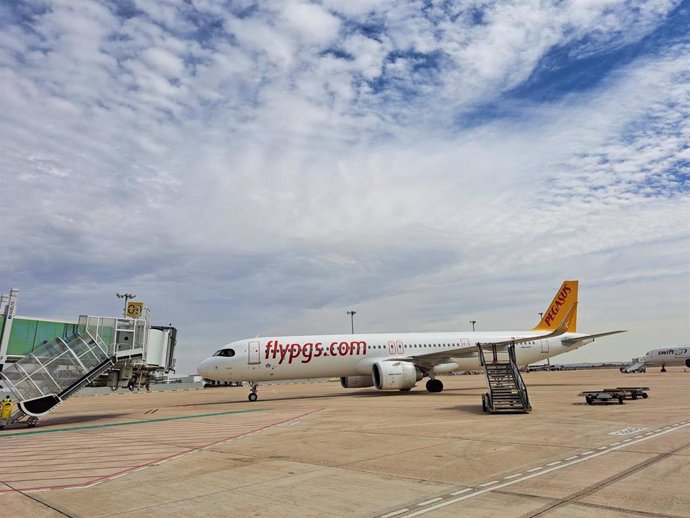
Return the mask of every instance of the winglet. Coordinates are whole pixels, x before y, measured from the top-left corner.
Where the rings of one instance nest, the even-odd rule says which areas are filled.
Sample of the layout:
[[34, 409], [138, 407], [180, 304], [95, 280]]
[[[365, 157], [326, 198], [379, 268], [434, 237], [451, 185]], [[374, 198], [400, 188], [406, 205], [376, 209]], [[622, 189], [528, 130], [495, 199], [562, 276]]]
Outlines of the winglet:
[[565, 280], [545, 312], [540, 322], [533, 330], [538, 331], [554, 331], [562, 327], [565, 322], [566, 325], [565, 332], [576, 332], [577, 318], [578, 286], [578, 280]]

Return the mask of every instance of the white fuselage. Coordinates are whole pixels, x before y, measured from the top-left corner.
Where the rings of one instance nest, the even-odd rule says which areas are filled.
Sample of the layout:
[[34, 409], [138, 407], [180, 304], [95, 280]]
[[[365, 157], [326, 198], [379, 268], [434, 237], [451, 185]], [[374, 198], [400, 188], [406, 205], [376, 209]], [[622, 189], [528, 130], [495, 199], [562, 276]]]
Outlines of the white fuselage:
[[[331, 377], [368, 376], [372, 374], [373, 365], [379, 361], [413, 357], [421, 359], [426, 355], [453, 349], [462, 352], [430, 370], [434, 373], [449, 372], [455, 370], [474, 370], [480, 368], [476, 344], [509, 340], [534, 335], [536, 339], [515, 345], [517, 364], [522, 366], [537, 362], [575, 349], [594, 340], [586, 340], [575, 345], [565, 345], [561, 340], [585, 335], [574, 333], [568, 333], [547, 339], [538, 338], [539, 332], [524, 332], [421, 333], [322, 335], [254, 338], [232, 342], [199, 365], [198, 372], [205, 378], [217, 381], [263, 381]], [[490, 352], [486, 358], [487, 363], [492, 361]]]
[[654, 367], [659, 366], [668, 366], [681, 365], [690, 367], [690, 347], [686, 346], [681, 346], [679, 347], [672, 347], [652, 350], [646, 353], [643, 359], [645, 365]]

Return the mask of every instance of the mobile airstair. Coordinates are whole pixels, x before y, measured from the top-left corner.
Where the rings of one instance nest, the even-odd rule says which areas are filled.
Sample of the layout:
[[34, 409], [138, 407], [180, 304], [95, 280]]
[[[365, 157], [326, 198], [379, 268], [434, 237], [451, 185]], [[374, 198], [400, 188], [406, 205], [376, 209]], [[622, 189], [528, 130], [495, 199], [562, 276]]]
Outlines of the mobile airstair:
[[57, 337], [34, 350], [31, 354], [14, 363], [8, 365], [0, 374], [0, 381], [14, 396], [18, 406], [7, 421], [0, 424], [0, 426], [25, 421], [30, 426], [35, 426], [39, 419], [115, 364], [115, 357], [100, 338], [84, 328], [67, 339]]
[[[490, 345], [478, 344], [480, 363], [484, 368], [489, 391], [482, 395], [482, 407], [485, 412], [495, 413], [506, 412], [519, 412], [524, 413], [532, 411], [527, 389], [517, 366], [515, 352], [515, 346], [511, 344], [507, 347], [507, 351], [499, 351], [496, 345]], [[485, 352], [490, 356], [488, 361]]]
[[632, 363], [624, 366], [620, 368], [620, 372], [625, 373], [639, 373], [646, 372], [646, 365], [643, 357], [639, 358], [633, 359]]

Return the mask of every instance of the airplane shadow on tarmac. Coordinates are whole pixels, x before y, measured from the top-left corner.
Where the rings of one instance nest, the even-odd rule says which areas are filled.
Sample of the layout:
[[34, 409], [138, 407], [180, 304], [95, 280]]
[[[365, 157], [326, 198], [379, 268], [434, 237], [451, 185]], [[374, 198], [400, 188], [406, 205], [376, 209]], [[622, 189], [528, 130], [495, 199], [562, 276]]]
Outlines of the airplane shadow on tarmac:
[[[175, 405], [177, 407], [186, 407], [207, 406], [236, 404], [249, 405], [258, 405], [264, 402], [291, 401], [304, 400], [313, 400], [339, 398], [343, 397], [348, 398], [383, 398], [394, 397], [417, 398], [422, 397], [437, 398], [441, 398], [460, 395], [464, 392], [477, 390], [477, 387], [464, 389], [446, 389], [440, 393], [430, 393], [425, 390], [412, 391], [408, 392], [392, 391], [362, 390], [354, 392], [351, 389], [341, 393], [326, 392], [322, 394], [315, 395], [289, 396], [272, 395], [271, 397], [264, 397], [261, 393], [261, 387], [259, 390], [259, 398], [255, 403], [250, 403], [245, 399], [234, 401], [230, 400], [209, 402], [190, 403]], [[471, 397], [478, 397], [475, 393]], [[242, 396], [246, 399], [246, 394]], [[209, 389], [212, 390], [221, 390], [219, 389]]]
[[[49, 426], [55, 426], [71, 424], [83, 424], [92, 421], [100, 421], [108, 419], [120, 418], [124, 416], [129, 416], [132, 414], [126, 413], [105, 413], [101, 414], [86, 414], [70, 416], [47, 418], [44, 420], [42, 419], [39, 424], [40, 429]], [[16, 427], [21, 428], [23, 424], [19, 423]]]

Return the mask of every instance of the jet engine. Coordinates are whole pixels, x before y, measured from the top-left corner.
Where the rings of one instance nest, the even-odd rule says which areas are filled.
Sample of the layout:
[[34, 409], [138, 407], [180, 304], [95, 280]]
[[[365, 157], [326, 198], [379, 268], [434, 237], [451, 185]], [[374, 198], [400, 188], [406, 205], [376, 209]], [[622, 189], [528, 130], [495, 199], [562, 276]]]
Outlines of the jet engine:
[[374, 385], [373, 380], [371, 376], [350, 376], [346, 377], [340, 377], [340, 383], [343, 388], [359, 388], [370, 387]]
[[376, 388], [380, 390], [408, 390], [415, 386], [417, 381], [421, 380], [423, 376], [422, 372], [414, 365], [408, 362], [396, 361], [385, 361], [373, 364], [373, 381]]

